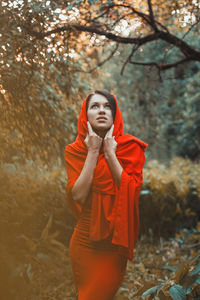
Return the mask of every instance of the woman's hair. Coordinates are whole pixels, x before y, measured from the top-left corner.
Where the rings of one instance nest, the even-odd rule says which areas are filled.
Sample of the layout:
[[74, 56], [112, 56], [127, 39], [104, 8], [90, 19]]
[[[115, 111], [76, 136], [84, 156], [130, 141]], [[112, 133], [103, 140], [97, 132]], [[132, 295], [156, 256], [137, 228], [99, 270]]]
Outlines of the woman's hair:
[[114, 122], [116, 111], [116, 103], [114, 97], [108, 92], [104, 90], [95, 90], [95, 91], [88, 95], [86, 102], [86, 111], [88, 110], [89, 102], [92, 96], [96, 94], [99, 94], [104, 96], [108, 101], [110, 105], [112, 113], [113, 119]]

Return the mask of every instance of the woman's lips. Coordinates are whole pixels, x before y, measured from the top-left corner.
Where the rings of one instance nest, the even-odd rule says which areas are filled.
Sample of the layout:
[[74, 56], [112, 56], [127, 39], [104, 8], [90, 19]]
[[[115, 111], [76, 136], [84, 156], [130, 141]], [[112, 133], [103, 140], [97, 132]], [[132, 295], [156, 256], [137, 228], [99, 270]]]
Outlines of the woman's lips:
[[100, 121], [105, 121], [108, 120], [104, 117], [98, 117], [97, 120]]

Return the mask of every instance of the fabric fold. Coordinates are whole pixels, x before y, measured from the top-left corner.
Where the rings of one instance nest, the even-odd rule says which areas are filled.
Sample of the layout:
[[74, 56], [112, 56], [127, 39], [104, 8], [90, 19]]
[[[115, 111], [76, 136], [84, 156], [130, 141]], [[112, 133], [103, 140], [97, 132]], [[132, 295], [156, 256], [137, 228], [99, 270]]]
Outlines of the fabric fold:
[[123, 171], [121, 180], [120, 189], [117, 194], [116, 197], [115, 216], [113, 236], [112, 242], [123, 247], [127, 249], [118, 248], [122, 253], [126, 252], [126, 257], [127, 255], [130, 261], [133, 257], [133, 250], [138, 237], [139, 229], [139, 203], [138, 203], [141, 186], [141, 181], [142, 179], [140, 174], [137, 179], [135, 175], [130, 176], [124, 171]]

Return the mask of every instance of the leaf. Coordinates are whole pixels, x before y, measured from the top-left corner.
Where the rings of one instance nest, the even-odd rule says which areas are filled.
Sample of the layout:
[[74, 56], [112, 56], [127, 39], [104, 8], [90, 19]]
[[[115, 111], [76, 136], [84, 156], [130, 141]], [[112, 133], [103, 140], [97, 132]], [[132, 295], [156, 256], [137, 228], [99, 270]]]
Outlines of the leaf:
[[140, 193], [140, 195], [143, 195], [150, 194], [150, 191], [148, 190], [142, 190]]
[[48, 237], [49, 229], [51, 228], [53, 219], [53, 213], [51, 213], [51, 214], [47, 223], [47, 224], [43, 230], [41, 235], [41, 239], [46, 239]]
[[151, 294], [155, 294], [153, 295], [157, 294], [157, 293], [160, 289], [162, 287], [161, 283], [160, 285], [157, 285], [149, 289], [142, 294], [142, 296], [146, 296]]
[[196, 284], [190, 292], [189, 290], [189, 293], [187, 295], [187, 299], [199, 300], [200, 298], [200, 284]]
[[186, 300], [186, 289], [180, 285], [176, 285], [172, 286], [169, 290], [170, 296], [171, 296], [173, 300]]
[[133, 296], [139, 296], [143, 294], [146, 290], [151, 288], [155, 286], [156, 282], [154, 281], [152, 282], [145, 282], [144, 286], [139, 289]]
[[175, 278], [176, 283], [181, 283], [181, 282], [188, 273], [189, 269], [189, 265], [187, 264], [186, 264], [176, 273]]
[[190, 275], [194, 275], [200, 273], [200, 261], [197, 266], [190, 272]]
[[26, 271], [28, 277], [31, 282], [33, 278], [33, 273], [31, 271], [32, 267], [30, 263], [29, 265], [28, 263]]
[[177, 272], [177, 268], [169, 265], [168, 261], [163, 268], [164, 269], [169, 270], [173, 272]]
[[198, 280], [198, 274], [190, 276], [188, 276], [183, 280], [182, 285], [184, 288], [188, 289], [192, 287], [194, 283]]
[[167, 294], [169, 294], [167, 290], [167, 292], [162, 290], [161, 288], [159, 292], [158, 294], [159, 295], [157, 295], [160, 300], [171, 300], [172, 298]]
[[191, 264], [196, 261], [200, 258], [200, 254], [199, 254], [193, 258], [190, 262], [190, 264]]

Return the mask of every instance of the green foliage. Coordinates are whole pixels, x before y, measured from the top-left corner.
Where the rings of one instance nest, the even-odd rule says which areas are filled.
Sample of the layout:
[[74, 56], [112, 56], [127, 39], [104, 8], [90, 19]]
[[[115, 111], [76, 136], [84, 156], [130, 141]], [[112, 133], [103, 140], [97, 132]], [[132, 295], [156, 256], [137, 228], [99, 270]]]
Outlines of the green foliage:
[[171, 159], [169, 166], [164, 165], [157, 161], [153, 160], [149, 161], [145, 166], [144, 171], [144, 177], [143, 190], [140, 197], [140, 205], [141, 233], [151, 234], [154, 239], [160, 236], [171, 236], [179, 229], [183, 227], [191, 228], [194, 227], [199, 220], [200, 212], [199, 204], [200, 192], [200, 169], [199, 164], [178, 157]]
[[158, 293], [158, 292], [162, 286], [163, 285], [157, 285], [149, 289], [142, 294], [142, 296], [145, 296], [143, 297], [150, 295], [150, 294], [154, 294], [154, 295]]
[[[198, 265], [195, 264], [199, 261], [199, 255], [195, 256], [197, 257], [191, 259], [175, 272], [173, 272], [169, 279], [160, 284], [153, 286], [149, 288], [145, 290], [146, 285], [147, 287], [151, 283], [145, 282], [143, 287], [138, 290], [135, 296], [141, 295], [142, 297], [151, 296], [147, 299], [159, 299], [166, 300], [170, 299], [177, 300], [196, 299], [200, 296], [200, 292], [197, 288], [197, 285], [200, 280], [200, 272], [198, 269]], [[198, 271], [196, 275], [194, 279], [194, 272]]]
[[186, 300], [186, 289], [183, 287], [179, 285], [174, 285], [169, 289], [169, 293], [173, 300]]
[[[199, 160], [199, 143], [200, 145], [199, 134], [200, 115], [199, 106], [199, 73], [200, 67], [199, 63], [187, 64], [178, 67], [174, 70], [170, 70], [165, 73], [160, 74], [161, 78], [156, 67], [143, 67], [135, 65], [126, 65], [123, 76], [119, 73], [132, 49], [126, 46], [120, 46], [112, 62], [107, 62], [100, 74], [105, 77], [104, 84], [105, 88], [112, 91], [117, 97], [122, 111], [125, 122], [124, 130], [147, 141], [149, 145], [147, 151], [150, 159], [154, 158], [166, 161], [176, 155], [190, 158], [194, 160]], [[166, 53], [166, 58], [172, 62], [177, 59], [177, 54], [174, 48], [169, 49], [165, 42], [158, 42], [151, 45], [147, 45], [134, 55], [134, 61], [152, 61], [155, 54], [158, 59], [161, 59], [161, 54], [163, 48]], [[200, 42], [196, 32], [192, 32], [187, 37], [189, 41], [193, 41], [196, 46]], [[111, 80], [113, 82], [111, 87], [110, 85]]]
[[23, 1], [23, 5], [9, 1], [7, 3], [3, 2], [1, 11], [0, 42], [0, 46], [3, 50], [1, 56], [1, 67], [0, 84], [1, 92], [0, 96], [1, 104], [1, 113], [2, 117], [0, 123], [1, 130], [4, 134], [1, 138], [1, 142], [4, 146], [1, 149], [1, 159], [8, 162], [11, 162], [13, 155], [22, 161], [26, 158], [31, 159], [35, 159], [39, 156], [44, 162], [49, 163], [49, 159], [59, 157], [63, 160], [63, 154], [65, 145], [74, 139], [76, 132], [77, 111], [80, 105], [80, 99], [82, 100], [82, 91], [81, 76], [77, 76], [74, 70], [78, 67], [71, 55], [71, 50], [70, 43], [66, 41], [66, 36], [53, 36], [42, 40], [33, 38], [30, 34], [31, 29], [38, 32], [44, 28], [48, 29], [48, 26], [55, 26], [60, 20], [56, 10], [61, 10], [63, 5], [62, 1], [53, 2], [47, 1], [41, 1], [32, 3]]

